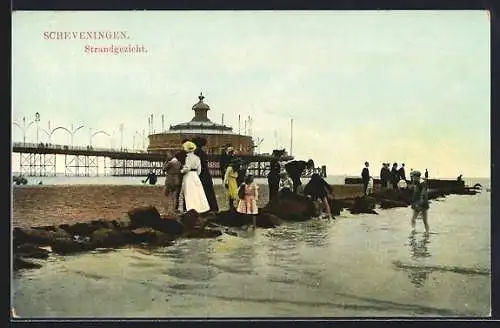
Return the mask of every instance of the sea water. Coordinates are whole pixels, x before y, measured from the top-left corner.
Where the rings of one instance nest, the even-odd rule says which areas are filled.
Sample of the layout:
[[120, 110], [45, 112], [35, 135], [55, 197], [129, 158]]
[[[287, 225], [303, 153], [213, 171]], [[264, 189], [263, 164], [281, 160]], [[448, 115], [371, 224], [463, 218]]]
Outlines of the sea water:
[[[484, 190], [476, 195], [451, 195], [441, 200], [432, 200], [429, 212], [431, 234], [425, 235], [422, 220], [417, 221], [417, 233], [410, 232], [411, 208], [378, 209], [378, 215], [365, 214], [352, 215], [345, 211], [331, 221], [318, 219], [297, 223], [288, 223], [273, 229], [258, 229], [254, 232], [234, 229], [238, 236], [225, 234], [215, 239], [179, 239], [171, 246], [152, 249], [136, 247], [66, 256], [54, 255], [43, 261], [42, 269], [15, 272], [12, 281], [12, 303], [20, 317], [277, 317], [382, 317], [393, 316], [418, 317], [489, 316], [491, 288], [490, 265], [490, 193]], [[479, 182], [486, 188], [490, 183], [486, 180], [465, 181], [469, 184]]]

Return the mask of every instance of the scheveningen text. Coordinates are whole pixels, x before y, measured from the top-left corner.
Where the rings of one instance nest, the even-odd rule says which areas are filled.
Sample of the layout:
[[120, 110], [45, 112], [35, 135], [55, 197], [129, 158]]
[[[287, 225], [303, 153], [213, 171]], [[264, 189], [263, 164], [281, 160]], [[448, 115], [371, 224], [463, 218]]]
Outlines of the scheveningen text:
[[67, 31], [66, 32], [58, 31], [45, 31], [43, 34], [43, 38], [46, 40], [113, 40], [130, 39], [130, 38], [126, 31], [75, 31], [71, 32]]

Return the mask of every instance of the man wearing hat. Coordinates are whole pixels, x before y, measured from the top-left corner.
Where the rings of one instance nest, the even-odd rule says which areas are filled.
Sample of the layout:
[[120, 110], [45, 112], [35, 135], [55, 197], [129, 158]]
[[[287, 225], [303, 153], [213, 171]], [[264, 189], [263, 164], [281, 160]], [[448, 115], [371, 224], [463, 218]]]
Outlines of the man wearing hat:
[[414, 170], [410, 172], [410, 177], [412, 182], [413, 194], [412, 199], [411, 206], [413, 213], [411, 220], [411, 226], [413, 231], [415, 230], [416, 220], [420, 213], [421, 214], [425, 228], [427, 234], [430, 231], [428, 223], [428, 217], [427, 213], [429, 208], [428, 196], [427, 185], [426, 181], [421, 181], [421, 174], [419, 170]]
[[227, 169], [227, 167], [231, 161], [234, 157], [234, 148], [229, 145], [226, 146], [226, 147], [222, 149], [222, 151], [219, 162], [220, 171], [222, 179], [224, 179], [224, 176]]

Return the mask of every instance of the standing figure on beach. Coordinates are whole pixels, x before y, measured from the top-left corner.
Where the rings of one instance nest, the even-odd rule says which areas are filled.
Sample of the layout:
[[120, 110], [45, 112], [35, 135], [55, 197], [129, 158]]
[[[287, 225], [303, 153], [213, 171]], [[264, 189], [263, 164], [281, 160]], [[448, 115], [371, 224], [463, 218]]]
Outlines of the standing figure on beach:
[[367, 191], [368, 185], [370, 178], [369, 168], [369, 164], [368, 162], [364, 162], [365, 166], [362, 171], [361, 174], [362, 181], [363, 187], [363, 195], [367, 196]]
[[237, 208], [237, 212], [242, 214], [251, 215], [252, 217], [252, 221], [253, 229], [256, 230], [256, 216], [258, 213], [257, 201], [258, 199], [258, 186], [254, 182], [254, 178], [251, 174], [245, 177], [244, 183], [239, 187], [244, 189], [244, 198], [239, 200], [238, 206]]
[[401, 180], [405, 180], [406, 183], [405, 165], [406, 164], [402, 163], [400, 169], [398, 170], [399, 176], [399, 177]]
[[193, 153], [196, 149], [196, 145], [192, 141], [188, 141], [183, 144], [184, 151], [187, 153], [185, 163], [181, 170], [184, 175], [183, 177], [181, 193], [183, 194], [186, 208], [187, 211], [194, 210], [199, 213], [209, 212], [210, 208], [201, 182], [199, 176], [201, 172], [201, 163], [200, 158]]
[[223, 148], [219, 161], [219, 164], [221, 177], [224, 181], [224, 177], [227, 167], [231, 161], [234, 157], [234, 148], [230, 146], [226, 146], [228, 147]]
[[293, 193], [297, 193], [299, 186], [302, 185], [301, 178], [302, 175], [306, 169], [310, 169], [314, 168], [314, 163], [312, 159], [309, 159], [307, 162], [302, 160], [296, 160], [289, 162], [284, 165], [286, 171], [288, 175], [291, 179], [293, 183]]
[[387, 188], [387, 177], [388, 179], [386, 163], [382, 163], [382, 167], [380, 171], [380, 188], [383, 190]]
[[279, 155], [277, 152], [273, 152], [273, 157], [270, 162], [270, 170], [267, 177], [268, 181], [269, 197], [269, 201], [270, 201], [275, 198], [278, 194], [279, 188], [280, 176], [281, 166], [279, 162]]
[[239, 162], [235, 159], [228, 164], [224, 177], [224, 186], [226, 190], [228, 198], [229, 206], [229, 210], [231, 211], [235, 209], [236, 205], [235, 203], [238, 198], [238, 187], [237, 182], [239, 166]]
[[247, 167], [247, 163], [240, 158], [238, 159], [239, 163], [238, 176], [236, 180], [237, 180], [237, 184], [238, 188], [242, 183], [243, 185], [246, 176], [248, 165]]
[[314, 201], [321, 201], [324, 205], [326, 214], [330, 220], [332, 217], [331, 211], [328, 198], [328, 195], [333, 193], [332, 188], [318, 173], [314, 173], [311, 177], [310, 181], [306, 185], [304, 188], [304, 194], [310, 197]]
[[411, 172], [410, 176], [412, 183], [413, 193], [411, 205], [413, 212], [411, 220], [411, 227], [413, 231], [415, 230], [416, 220], [419, 215], [423, 216], [422, 217], [426, 232], [428, 233], [430, 231], [428, 223], [428, 212], [429, 206], [428, 197], [427, 184], [426, 180], [421, 181], [421, 173], [416, 170]]
[[208, 156], [206, 152], [202, 148], [206, 145], [207, 141], [206, 138], [200, 137], [194, 137], [193, 141], [197, 147], [193, 154], [197, 155], [200, 159], [201, 165], [201, 172], [199, 176], [208, 202], [210, 207], [210, 211], [214, 212], [218, 212], [219, 210], [214, 189], [213, 182], [208, 165]]
[[162, 169], [166, 176], [165, 181], [165, 194], [166, 198], [165, 203], [165, 214], [169, 215], [174, 213], [178, 208], [178, 200], [179, 202], [178, 194], [180, 190], [182, 179], [181, 169], [183, 165], [178, 159], [169, 152], [167, 152], [165, 161]]
[[393, 166], [391, 172], [391, 181], [392, 187], [393, 189], [397, 189], [398, 186], [397, 186], [400, 179], [399, 174], [399, 172], [397, 168], [397, 163], [393, 163]]
[[425, 169], [425, 179], [428, 179], [429, 175], [428, 171], [429, 170]]

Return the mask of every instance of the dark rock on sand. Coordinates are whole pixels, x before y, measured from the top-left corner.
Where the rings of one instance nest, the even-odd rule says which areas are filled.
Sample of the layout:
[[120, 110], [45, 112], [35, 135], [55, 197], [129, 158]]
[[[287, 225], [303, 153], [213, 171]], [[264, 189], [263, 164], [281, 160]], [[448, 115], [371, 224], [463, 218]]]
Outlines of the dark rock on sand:
[[335, 216], [340, 215], [341, 212], [345, 207], [341, 201], [334, 199], [329, 199], [329, 203], [332, 216]]
[[[207, 218], [208, 220], [207, 226], [221, 225], [228, 227], [236, 227], [249, 226], [253, 224], [251, 215], [242, 214], [237, 212], [233, 210], [234, 211], [222, 211], [213, 216]], [[274, 214], [268, 213], [263, 213], [261, 210], [257, 216], [256, 214], [256, 226], [262, 228], [272, 228], [277, 226], [281, 224], [282, 220]]]
[[92, 233], [90, 237], [90, 242], [93, 246], [102, 248], [115, 247], [123, 246], [129, 242], [131, 238], [131, 231], [122, 231], [114, 229], [104, 228], [99, 228]]
[[35, 229], [27, 228], [29, 229], [14, 228], [13, 234], [14, 240], [14, 245], [16, 246], [29, 243], [39, 245], [52, 245], [56, 240], [65, 239], [70, 240], [72, 236], [60, 228], [55, 231], [49, 231], [45, 230]]
[[409, 205], [405, 202], [394, 200], [387, 199], [383, 199], [381, 200], [380, 201], [380, 207], [383, 209], [395, 208], [400, 207], [406, 207]]
[[15, 256], [13, 260], [13, 270], [15, 271], [23, 269], [32, 269], [41, 268], [41, 265], [37, 263], [32, 263], [34, 262], [27, 261], [19, 257]]
[[282, 224], [283, 220], [279, 217], [273, 214], [269, 213], [259, 213], [259, 214], [256, 219], [256, 223], [257, 227], [266, 228], [273, 228], [278, 226]]
[[197, 230], [192, 230], [186, 231], [184, 235], [182, 236], [185, 238], [215, 238], [223, 234], [223, 232], [219, 230], [211, 229], [195, 229]]
[[184, 213], [179, 216], [179, 221], [182, 225], [184, 230], [188, 231], [200, 228], [206, 220], [207, 217], [203, 218], [199, 215], [197, 211], [193, 210], [191, 210]]
[[73, 235], [88, 236], [101, 227], [101, 222], [97, 221], [96, 220], [97, 224], [95, 224], [92, 222], [81, 222], [70, 225], [66, 224], [60, 225], [59, 227], [70, 234]]
[[161, 219], [160, 213], [158, 211], [154, 206], [146, 206], [142, 207], [135, 208], [127, 212], [129, 218], [131, 222], [130, 227], [133, 228], [146, 227], [150, 227], [156, 223]]
[[[130, 223], [129, 228], [133, 229], [143, 227], [149, 227], [162, 232], [166, 233], [170, 235], [177, 236], [181, 234], [184, 229], [183, 224], [174, 218], [162, 218], [156, 208], [151, 206], [146, 207], [142, 207], [136, 208], [128, 212], [128, 216], [130, 219]], [[197, 217], [197, 214], [190, 213], [188, 212], [183, 216], [187, 218], [185, 220], [189, 221], [189, 218]], [[122, 222], [126, 224], [125, 218]], [[182, 220], [182, 217], [179, 219]]]
[[41, 248], [36, 245], [32, 244], [24, 244], [17, 246], [14, 250], [14, 254], [15, 254], [22, 257], [29, 258], [45, 259], [49, 257], [49, 251]]
[[273, 214], [277, 216], [283, 220], [296, 221], [304, 221], [312, 218], [316, 214], [317, 210], [312, 199], [311, 198], [291, 193], [278, 197], [270, 201], [262, 210], [263, 213], [268, 213]]
[[349, 208], [350, 213], [353, 214], [379, 214], [374, 210], [376, 202], [377, 201], [373, 198], [369, 197], [355, 197], [353, 206]]
[[60, 240], [55, 240], [51, 246], [54, 252], [62, 255], [81, 252], [90, 251], [95, 249], [99, 247], [98, 243], [96, 243], [89, 241], [79, 241], [68, 239], [58, 239]]
[[131, 230], [131, 241], [134, 243], [147, 243], [153, 245], [167, 245], [171, 244], [174, 239], [174, 236], [148, 227], [141, 227], [143, 228], [138, 228]]

